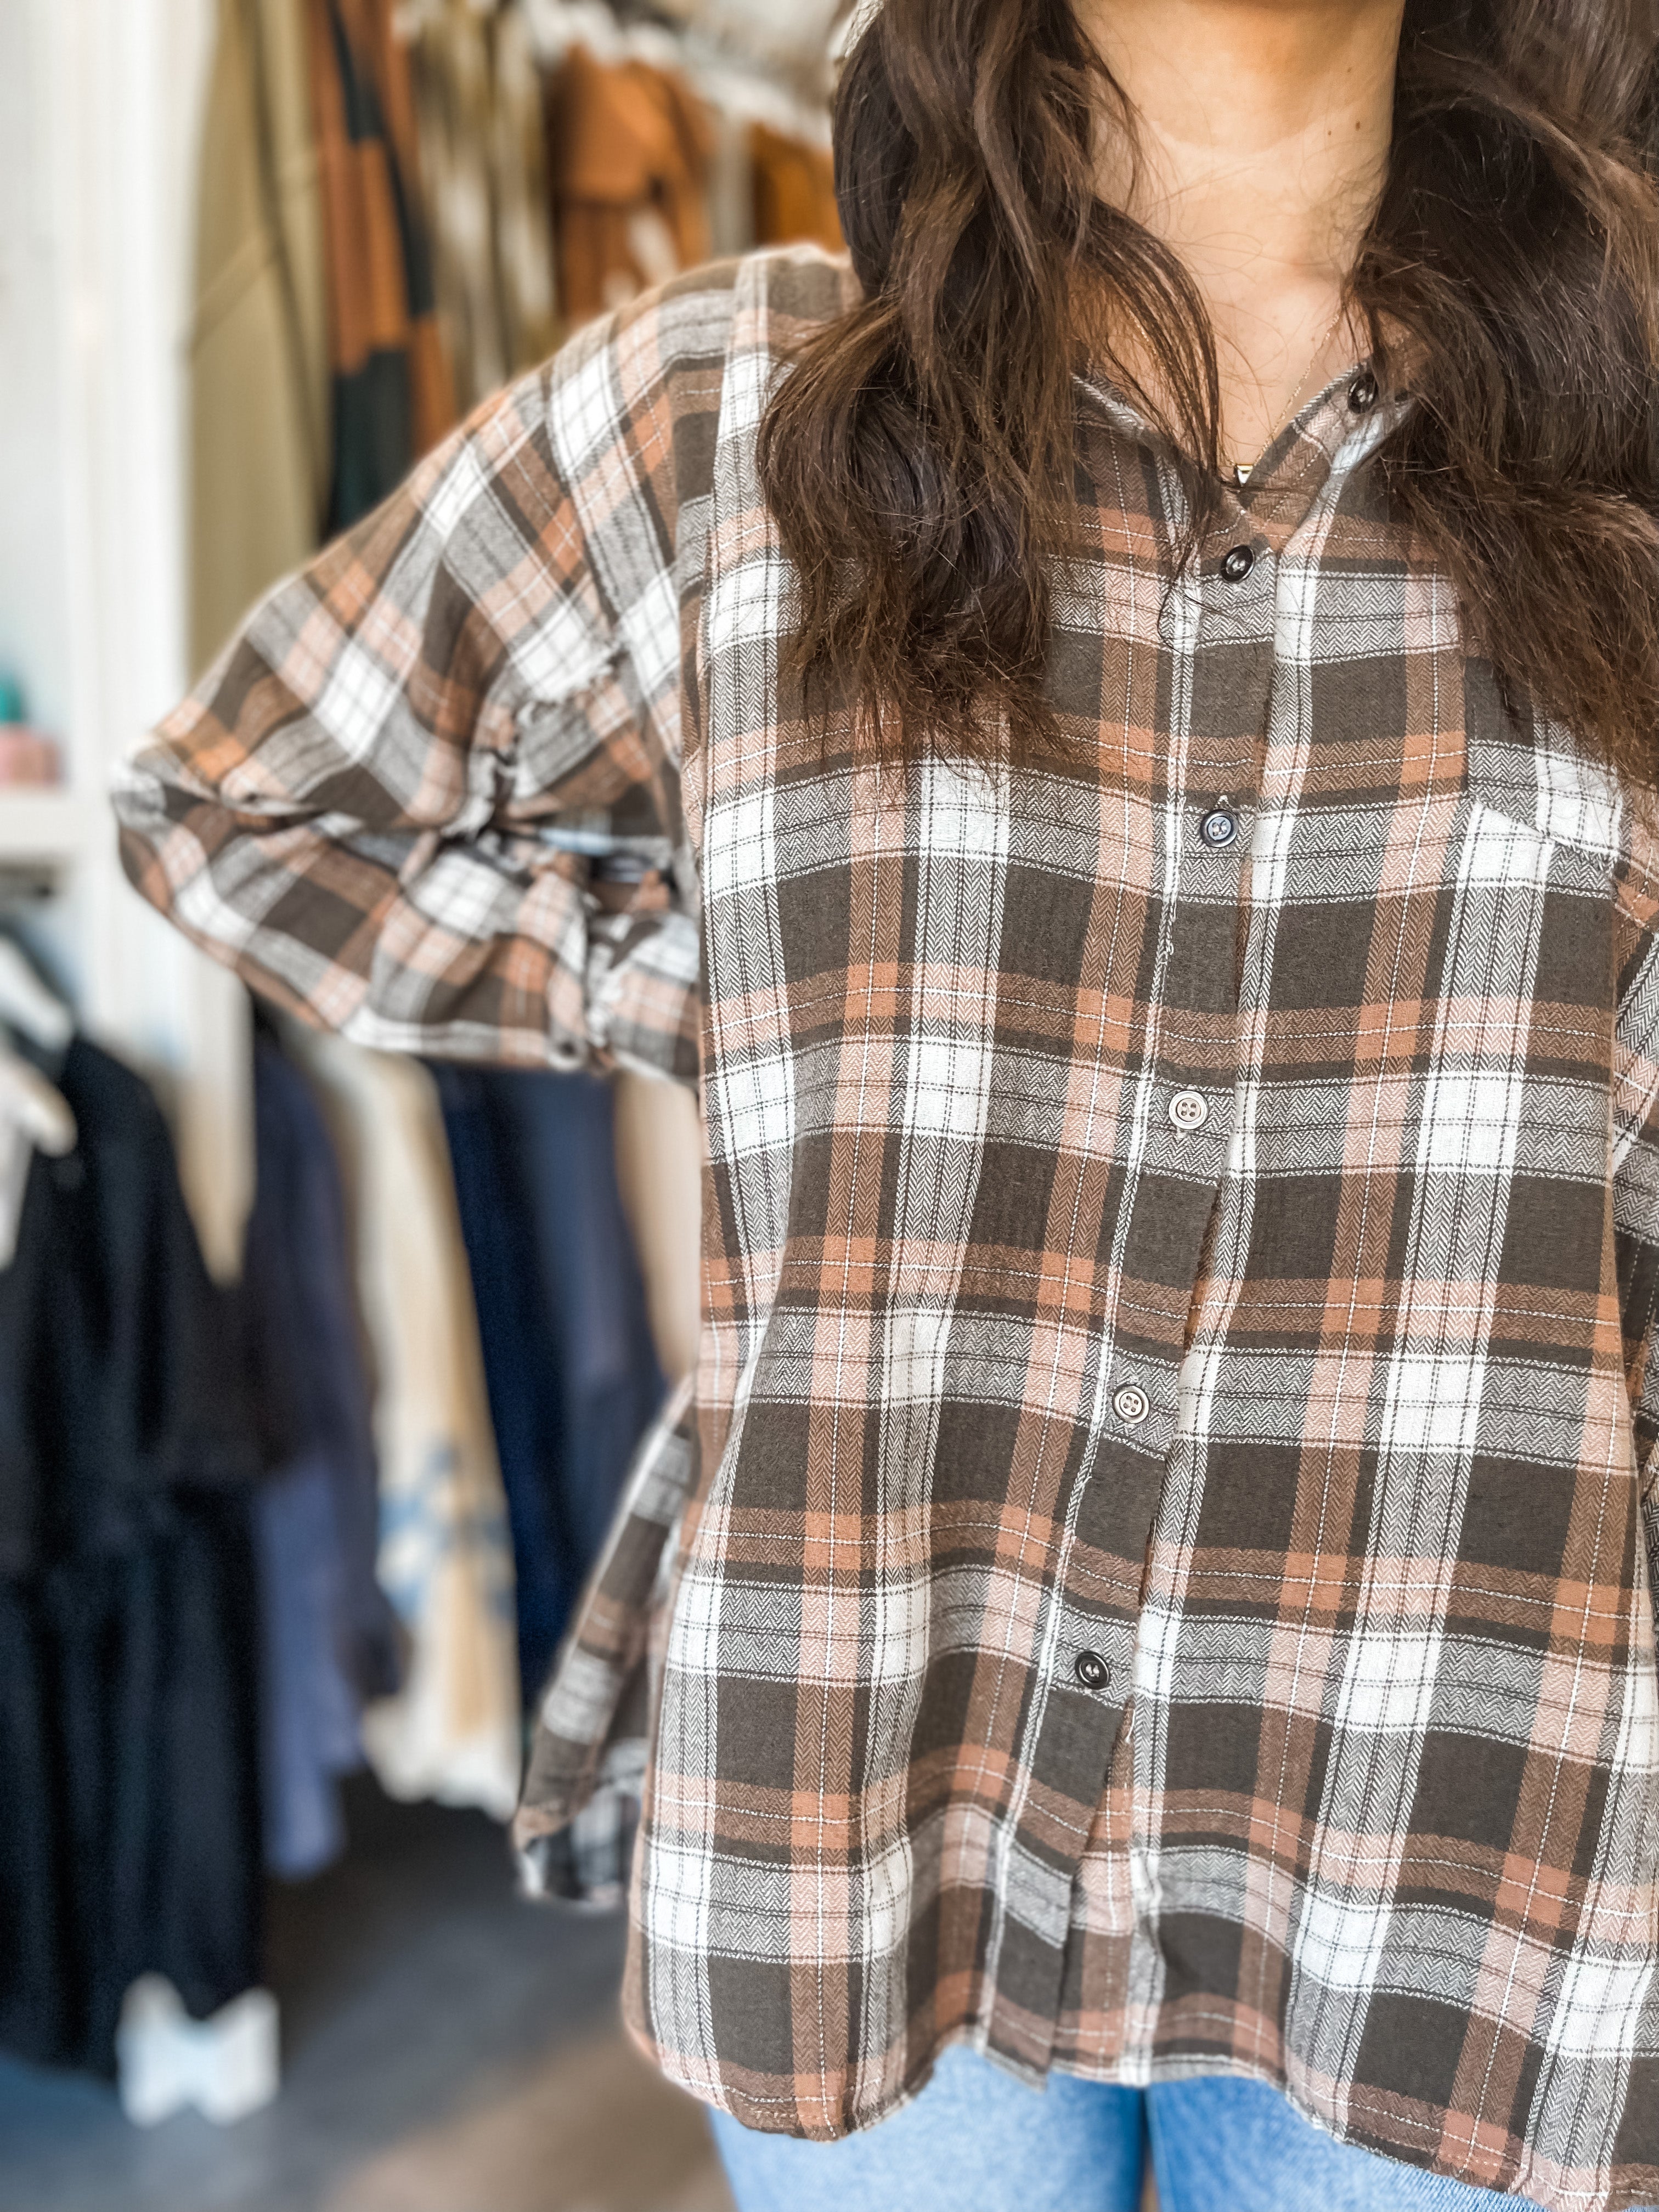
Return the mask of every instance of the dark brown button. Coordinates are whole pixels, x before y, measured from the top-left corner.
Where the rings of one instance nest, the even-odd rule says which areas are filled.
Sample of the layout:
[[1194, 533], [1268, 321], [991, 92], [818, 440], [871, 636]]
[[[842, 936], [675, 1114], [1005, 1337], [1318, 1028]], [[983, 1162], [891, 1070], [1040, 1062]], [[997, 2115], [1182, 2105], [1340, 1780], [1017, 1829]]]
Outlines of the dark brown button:
[[1214, 848], [1224, 848], [1233, 842], [1237, 833], [1237, 817], [1226, 808], [1216, 808], [1206, 812], [1199, 824], [1199, 835], [1206, 845]]
[[1255, 565], [1255, 556], [1249, 546], [1241, 544], [1234, 547], [1224, 556], [1220, 565], [1223, 576], [1231, 582], [1240, 582], [1249, 576]]
[[1079, 1681], [1087, 1689], [1096, 1692], [1103, 1689], [1110, 1680], [1111, 1668], [1105, 1658], [1096, 1650], [1086, 1649], [1079, 1652], [1074, 1660], [1074, 1673]]

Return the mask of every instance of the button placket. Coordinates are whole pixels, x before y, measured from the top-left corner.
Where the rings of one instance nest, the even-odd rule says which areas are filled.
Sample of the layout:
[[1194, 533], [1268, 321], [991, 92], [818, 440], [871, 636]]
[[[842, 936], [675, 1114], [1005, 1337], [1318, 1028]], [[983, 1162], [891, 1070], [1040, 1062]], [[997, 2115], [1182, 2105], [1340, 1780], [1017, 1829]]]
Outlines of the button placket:
[[[1177, 1379], [1186, 1321], [1216, 1193], [1222, 1188], [1236, 1103], [1237, 1016], [1234, 946], [1243, 864], [1249, 849], [1271, 687], [1277, 589], [1276, 541], [1241, 510], [1209, 542], [1181, 588], [1193, 629], [1194, 676], [1185, 745], [1158, 831], [1167, 864], [1155, 923], [1162, 943], [1158, 990], [1169, 1019], [1156, 1030], [1138, 1115], [1146, 1118], [1124, 1196], [1120, 1260], [1125, 1282], [1164, 1287], [1107, 1322], [1116, 1338], [1102, 1382], [1091, 1462], [1082, 1465], [1054, 1577], [1061, 1613], [1052, 1650], [1053, 1687], [1070, 1692], [1037, 1736], [1056, 1794], [1086, 1802], [1100, 1787], [1133, 1690], [1140, 1612], [1126, 1570], [1104, 1601], [1098, 1570], [1073, 1570], [1073, 1560], [1141, 1561], [1154, 1526], [1181, 1414]], [[1079, 1840], [1068, 1831], [1056, 1846], [1062, 1863], [1073, 1861]], [[1051, 1962], [1058, 1980], [1064, 1944]]]
[[[1151, 1025], [1139, 1070], [1135, 1158], [1122, 1185], [1116, 1259], [1131, 1297], [1101, 1320], [1109, 1344], [1091, 1411], [1097, 1425], [1078, 1473], [1054, 1576], [1058, 1606], [1043, 1688], [1060, 1694], [1034, 1698], [1034, 1775], [1069, 1803], [1093, 1802], [1141, 1680], [1134, 1652], [1144, 1618], [1135, 1574], [1152, 1536], [1182, 1413], [1178, 1378], [1188, 1320], [1241, 1108], [1237, 935], [1249, 919], [1243, 897], [1272, 724], [1278, 568], [1290, 522], [1280, 477], [1251, 485], [1251, 506], [1231, 506], [1179, 585], [1183, 644], [1192, 647], [1191, 688], [1183, 702], [1183, 743], [1159, 796], [1156, 832], [1162, 866], [1149, 902], [1147, 947], [1157, 955], [1159, 1021]], [[1042, 1826], [1042, 1792], [1034, 1789], [1024, 1824], [1056, 1871], [1050, 1897], [1058, 1932], [1046, 1967], [1057, 1990], [1072, 1935], [1065, 1908], [1080, 1835]], [[1042, 2011], [1042, 1971], [1035, 1959], [1020, 1990], [1020, 2025], [1010, 2019], [1010, 2042]], [[1131, 1866], [1144, 1905], [1147, 1875], [1142, 1852]], [[1352, 414], [1340, 426], [1358, 439], [1364, 428]], [[1097, 1562], [1111, 1560], [1114, 1579], [1103, 1584]], [[1029, 1956], [1029, 1912], [1020, 1923]]]

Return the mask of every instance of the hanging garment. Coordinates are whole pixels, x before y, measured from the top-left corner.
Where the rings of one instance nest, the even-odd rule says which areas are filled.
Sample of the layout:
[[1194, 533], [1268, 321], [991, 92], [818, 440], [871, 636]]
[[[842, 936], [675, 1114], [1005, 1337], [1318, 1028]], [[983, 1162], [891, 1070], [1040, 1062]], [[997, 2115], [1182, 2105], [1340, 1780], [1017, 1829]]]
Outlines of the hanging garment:
[[714, 138], [707, 112], [680, 78], [637, 60], [604, 64], [580, 46], [572, 49], [549, 82], [547, 109], [561, 313], [569, 322], [580, 322], [629, 301], [646, 287], [707, 258], [710, 249], [706, 186]]
[[721, 80], [716, 77], [708, 110], [713, 136], [706, 196], [711, 255], [728, 258], [752, 249], [755, 243], [755, 197], [751, 126], [748, 117], [720, 100]]
[[253, 1505], [262, 1606], [262, 1748], [266, 1863], [291, 1879], [319, 1871], [345, 1844], [337, 1778], [363, 1763], [358, 1722], [363, 1702], [394, 1694], [401, 1680], [397, 1620], [377, 1580], [378, 1494], [368, 1383], [363, 1369], [343, 1203], [332, 1139], [306, 1079], [269, 1033], [256, 1036], [254, 1099], [259, 1178], [246, 1243], [243, 1297], [253, 1368], [270, 1426], [281, 1433], [270, 1455], [276, 1471], [260, 1485]]
[[602, 1544], [635, 1444], [664, 1395], [641, 1275], [617, 1184], [610, 1086], [592, 1076], [531, 1070], [434, 1066], [479, 1317], [489, 1401], [514, 1531], [521, 1683], [532, 1697], [544, 1682], [579, 1589]]
[[63, 1818], [58, 1843], [64, 1867], [68, 2035], [52, 2058], [108, 2073], [122, 1997], [141, 1973], [165, 1973], [194, 2018], [204, 2018], [258, 1982], [262, 1924], [254, 1627], [258, 1606], [249, 1554], [246, 1498], [184, 1493], [152, 1509], [145, 1539], [118, 1553], [62, 1564], [41, 1579], [35, 1616], [45, 1722]]
[[342, 1854], [347, 1840], [338, 1784], [340, 1778], [362, 1768], [361, 1710], [335, 1646], [343, 1599], [338, 1540], [328, 1468], [314, 1460], [304, 1460], [266, 1477], [252, 1503], [260, 1632], [259, 1735], [263, 1848], [265, 1868], [283, 1880], [302, 1880], [323, 1869]]
[[395, 1797], [476, 1805], [501, 1820], [512, 1812], [520, 1768], [520, 1689], [514, 1651], [513, 1557], [450, 1162], [432, 1079], [417, 1062], [393, 1054], [365, 1052], [328, 1036], [295, 1033], [291, 1046], [321, 1091], [339, 1146], [350, 1211], [359, 1296], [375, 1377], [374, 1438], [380, 1472], [379, 1579], [400, 1618], [404, 1638], [404, 1679], [398, 1695], [368, 1705], [361, 1723], [364, 1750], [381, 1784]]
[[333, 1136], [310, 1082], [272, 1035], [261, 1031], [255, 1042], [256, 1122], [260, 1141], [261, 1184], [248, 1242], [247, 1295], [256, 1319], [258, 1378], [266, 1395], [286, 1409], [290, 1437], [289, 1462], [317, 1462], [328, 1473], [342, 1571], [342, 1606], [334, 1640], [354, 1693], [365, 1700], [395, 1693], [399, 1671], [396, 1619], [378, 1580], [379, 1504], [370, 1384], [365, 1364], [343, 1188]]
[[843, 243], [835, 191], [833, 162], [830, 149], [785, 135], [763, 123], [756, 123], [750, 131], [754, 200], [754, 237], [757, 246], [812, 242], [835, 253], [842, 250]]
[[64, 1873], [61, 1845], [60, 1784], [41, 1674], [41, 1638], [26, 1586], [0, 1576], [0, 1767], [7, 1779], [0, 1796], [0, 2049], [46, 2062], [67, 2056], [70, 2043]]
[[242, 1361], [234, 1307], [208, 1276], [180, 1190], [170, 1136], [157, 1103], [140, 1077], [79, 1036], [69, 1045], [57, 1082], [77, 1127], [76, 1149], [58, 1160], [36, 1157], [26, 1190], [13, 1264], [0, 1273], [0, 1573], [25, 1576], [63, 1558], [119, 1548], [136, 1528], [143, 1504], [179, 1485], [242, 1488], [264, 1469], [263, 1443]]
[[80, 1037], [70, 1043], [58, 1079], [77, 1130], [73, 1151], [33, 1162], [12, 1265], [0, 1272], [0, 1644], [7, 1680], [0, 1714], [0, 2033], [9, 2047], [43, 2060], [110, 2069], [120, 1996], [139, 1972], [165, 1972], [197, 2014], [215, 2010], [257, 1979], [260, 1893], [253, 1630], [257, 1611], [248, 1544], [247, 1495], [263, 1458], [232, 1300], [209, 1279], [185, 1206], [167, 1127], [147, 1085]]
[[574, 1562], [559, 1515], [562, 1403], [556, 1353], [538, 1276], [535, 1228], [502, 1171], [484, 1073], [434, 1064], [432, 1072], [441, 1100], [477, 1319], [491, 1422], [504, 1488], [513, 1548], [519, 1678], [524, 1697], [534, 1698], [568, 1613]]
[[429, 243], [418, 171], [417, 143], [406, 46], [397, 32], [395, 0], [307, 0], [309, 68], [321, 179], [331, 358], [332, 473], [325, 534], [341, 531], [374, 507], [451, 425], [455, 413], [452, 381], [438, 333]]
[[441, 0], [418, 20], [410, 50], [421, 164], [432, 234], [438, 314], [459, 405], [465, 410], [550, 352], [555, 339], [552, 241], [546, 179], [542, 78], [521, 14], [513, 6], [480, 7], [476, 0]]
[[190, 653], [193, 666], [204, 666], [223, 643], [237, 617], [272, 580], [300, 563], [318, 545], [327, 502], [330, 467], [327, 323], [317, 154], [307, 73], [305, 0], [219, 0], [198, 168], [194, 314], [190, 332]]

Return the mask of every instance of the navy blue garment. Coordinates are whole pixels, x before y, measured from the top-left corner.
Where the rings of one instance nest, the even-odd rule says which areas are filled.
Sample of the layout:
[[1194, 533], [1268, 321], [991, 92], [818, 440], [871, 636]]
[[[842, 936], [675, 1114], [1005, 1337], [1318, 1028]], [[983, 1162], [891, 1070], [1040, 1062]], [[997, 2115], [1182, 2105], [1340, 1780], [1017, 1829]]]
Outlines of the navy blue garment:
[[281, 1463], [323, 1466], [332, 1493], [340, 1568], [339, 1654], [348, 1678], [363, 1700], [395, 1694], [402, 1683], [397, 1615], [378, 1582], [379, 1506], [372, 1394], [363, 1352], [341, 1178], [332, 1138], [307, 1079], [263, 1030], [255, 1039], [256, 1197], [247, 1231], [244, 1290], [256, 1334], [254, 1368], [262, 1397], [291, 1441]]
[[434, 1065], [480, 1325], [486, 1378], [514, 1546], [520, 1673], [527, 1700], [542, 1686], [583, 1581], [607, 1533], [630, 1451], [663, 1399], [665, 1387], [650, 1334], [644, 1288], [615, 1172], [612, 1096], [608, 1081], [587, 1074]]
[[126, 1986], [147, 1970], [166, 1974], [198, 2015], [216, 2009], [258, 1979], [262, 1913], [253, 1648], [257, 1608], [250, 1553], [247, 1500], [262, 1466], [263, 1439], [245, 1374], [235, 1304], [208, 1277], [182, 1198], [168, 1131], [148, 1086], [121, 1064], [77, 1037], [56, 1079], [76, 1119], [78, 1143], [66, 1158], [32, 1162], [11, 1267], [0, 1271], [0, 2039], [33, 2058], [112, 2070], [113, 2028]]
[[333, 1863], [348, 1839], [337, 1783], [364, 1764], [360, 1732], [361, 1703], [342, 1665], [338, 1634], [343, 1607], [341, 1552], [329, 1468], [319, 1462], [301, 1462], [266, 1479], [253, 1499], [253, 1534], [259, 1599], [259, 1728], [264, 1863], [271, 1873], [289, 1881], [306, 1878]]
[[266, 1863], [290, 1879], [314, 1874], [337, 1855], [346, 1841], [336, 1780], [362, 1763], [356, 1723], [363, 1701], [395, 1692], [400, 1673], [396, 1617], [377, 1580], [378, 1500], [370, 1393], [359, 1340], [343, 1194], [332, 1138], [305, 1077], [263, 1027], [255, 1037], [256, 1198], [247, 1231], [243, 1296], [250, 1350], [275, 1471], [262, 1486], [253, 1508], [262, 1616], [262, 1752]]

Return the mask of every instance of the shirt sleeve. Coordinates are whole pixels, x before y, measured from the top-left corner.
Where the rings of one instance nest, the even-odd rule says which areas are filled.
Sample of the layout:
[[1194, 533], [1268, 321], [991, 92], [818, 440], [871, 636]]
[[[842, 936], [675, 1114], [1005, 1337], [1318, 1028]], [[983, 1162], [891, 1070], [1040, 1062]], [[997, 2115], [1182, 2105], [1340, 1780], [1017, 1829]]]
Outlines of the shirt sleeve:
[[699, 954], [695, 878], [680, 812], [674, 426], [659, 303], [585, 331], [544, 368], [484, 404], [377, 511], [268, 595], [195, 690], [124, 764], [113, 788], [125, 867], [137, 888], [195, 942], [304, 1020], [368, 1045], [453, 1059], [635, 1070], [696, 1085]]

